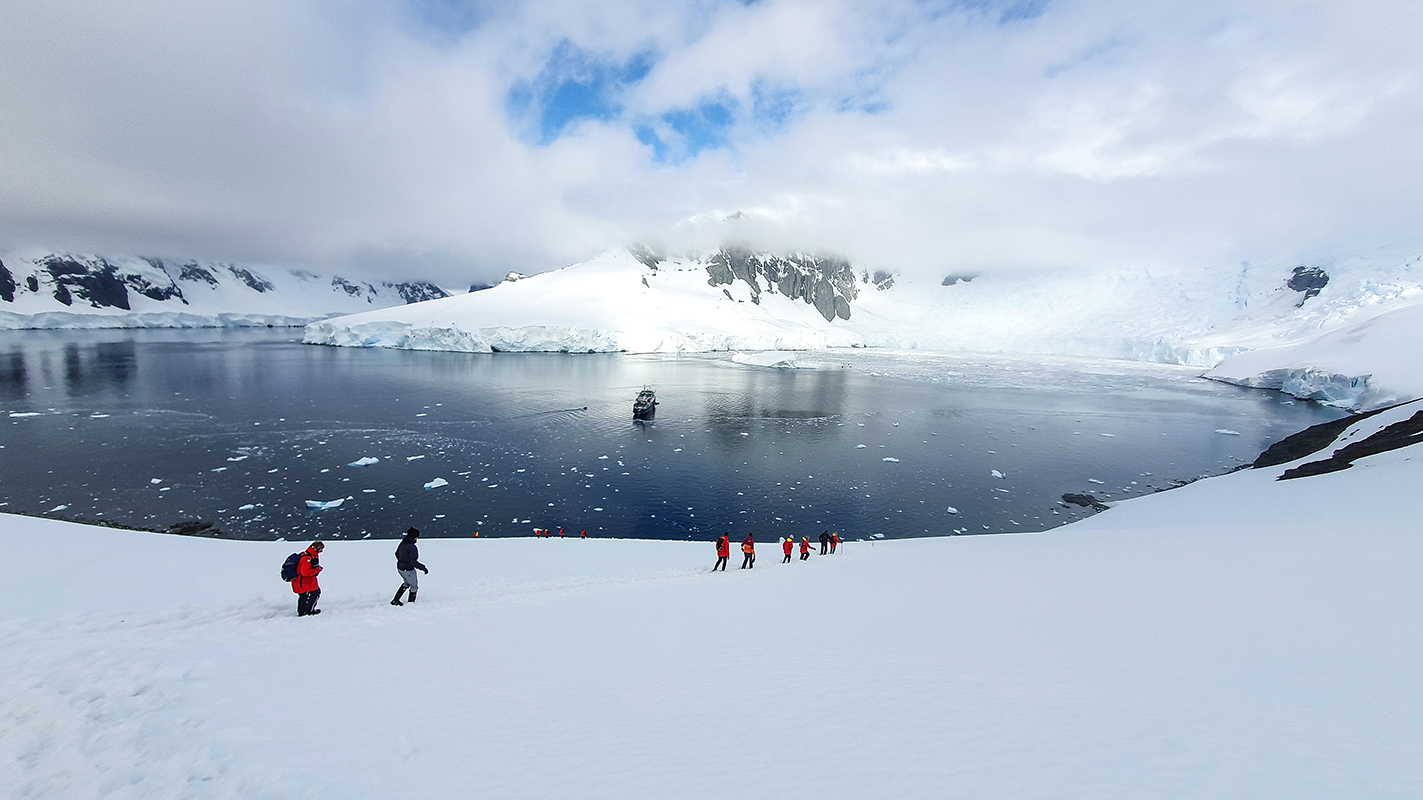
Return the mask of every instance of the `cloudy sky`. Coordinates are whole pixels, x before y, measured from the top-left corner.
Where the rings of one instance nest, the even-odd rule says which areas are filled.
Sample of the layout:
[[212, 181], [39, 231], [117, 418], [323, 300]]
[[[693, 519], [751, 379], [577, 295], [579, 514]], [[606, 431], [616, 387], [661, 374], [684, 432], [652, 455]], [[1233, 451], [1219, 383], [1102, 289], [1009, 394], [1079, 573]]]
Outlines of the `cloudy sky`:
[[1260, 0], [755, 0], [548, 0], [191, 0], [0, 1], [0, 250], [33, 247], [291, 264], [458, 283], [570, 263], [635, 239], [691, 248], [732, 236], [768, 246], [837, 251], [876, 267], [933, 272], [1026, 266], [1173, 265], [1344, 256], [1382, 246], [1423, 241], [1423, 46], [1423, 3]]

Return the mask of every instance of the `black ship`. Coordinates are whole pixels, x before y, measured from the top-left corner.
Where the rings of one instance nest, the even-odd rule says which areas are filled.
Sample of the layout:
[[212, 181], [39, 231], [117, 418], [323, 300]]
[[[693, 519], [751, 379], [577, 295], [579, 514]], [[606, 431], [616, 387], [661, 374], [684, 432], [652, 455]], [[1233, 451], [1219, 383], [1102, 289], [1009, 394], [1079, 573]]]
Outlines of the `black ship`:
[[655, 414], [657, 403], [654, 390], [645, 387], [637, 396], [633, 405], [633, 418], [636, 420], [650, 420]]

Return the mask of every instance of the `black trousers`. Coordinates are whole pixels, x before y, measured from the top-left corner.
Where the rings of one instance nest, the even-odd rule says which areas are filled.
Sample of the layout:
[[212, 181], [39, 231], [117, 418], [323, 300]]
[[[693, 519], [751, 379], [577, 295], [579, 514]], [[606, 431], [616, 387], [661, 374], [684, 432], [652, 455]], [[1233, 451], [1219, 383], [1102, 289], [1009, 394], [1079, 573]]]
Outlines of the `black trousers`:
[[820, 547], [820, 554], [824, 555], [828, 553], [828, 541], [822, 541]]
[[807, 560], [810, 554], [809, 550], [801, 552], [801, 560]]
[[786, 552], [784, 556], [783, 563], [789, 563], [791, 560], [791, 552]]
[[320, 589], [298, 594], [297, 612], [299, 617], [311, 614], [314, 609], [320, 594]]
[[830, 554], [834, 554], [837, 546], [836, 542], [832, 541], [830, 544]]
[[743, 562], [740, 568], [744, 569], [749, 568], [754, 568], [755, 553], [745, 553], [744, 555]]
[[725, 571], [728, 561], [728, 556], [719, 556], [716, 563], [713, 568], [713, 572], [719, 568], [723, 571]]

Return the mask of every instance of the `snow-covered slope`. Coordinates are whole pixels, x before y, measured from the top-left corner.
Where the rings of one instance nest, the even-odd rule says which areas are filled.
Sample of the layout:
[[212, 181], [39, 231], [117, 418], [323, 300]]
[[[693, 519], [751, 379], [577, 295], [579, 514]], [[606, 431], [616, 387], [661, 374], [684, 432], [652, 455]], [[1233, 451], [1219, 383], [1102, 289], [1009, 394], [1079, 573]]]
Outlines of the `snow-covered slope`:
[[1047, 533], [847, 543], [840, 554], [784, 564], [765, 541], [755, 570], [708, 574], [712, 543], [449, 538], [419, 543], [429, 569], [416, 605], [393, 609], [395, 541], [332, 542], [323, 554], [321, 617], [299, 619], [277, 568], [297, 544], [189, 539], [0, 515], [0, 581], [15, 589], [0, 608], [0, 785], [19, 798], [519, 798], [1145, 798], [1423, 797], [1418, 741], [1423, 741], [1423, 614], [1419, 604], [1423, 458], [1410, 447], [1364, 458], [1347, 471], [1277, 482], [1289, 465], [1239, 472], [1120, 504], [1094, 518]]
[[[1133, 359], [1209, 367], [1238, 352], [1308, 339], [1423, 300], [1423, 261], [1394, 252], [1313, 267], [1280, 264], [1192, 270], [1007, 271], [929, 281], [911, 276], [855, 269], [846, 262], [799, 255], [782, 256], [725, 249], [706, 257], [665, 259], [636, 248], [606, 253], [590, 261], [468, 295], [320, 321], [307, 327], [307, 343], [484, 352], [533, 350], [666, 352], [721, 350], [789, 350], [855, 346], [1028, 353]], [[1402, 395], [1420, 396], [1404, 386]]]
[[430, 283], [369, 283], [297, 270], [247, 268], [230, 264], [148, 258], [108, 258], [96, 256], [48, 253], [7, 254], [0, 261], [0, 329], [37, 328], [200, 327], [240, 325], [297, 325], [333, 315], [448, 296], [445, 291]]

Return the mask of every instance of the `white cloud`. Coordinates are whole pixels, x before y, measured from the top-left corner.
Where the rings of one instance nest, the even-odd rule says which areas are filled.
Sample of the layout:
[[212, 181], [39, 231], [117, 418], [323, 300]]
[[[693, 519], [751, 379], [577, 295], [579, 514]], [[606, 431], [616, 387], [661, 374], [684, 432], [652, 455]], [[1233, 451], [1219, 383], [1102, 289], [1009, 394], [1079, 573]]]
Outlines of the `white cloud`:
[[[875, 4], [802, 0], [485, 4], [470, 30], [431, 30], [396, 0], [333, 4], [325, 0], [115, 3], [60, 1], [6, 8], [0, 36], [0, 247], [41, 246], [311, 264], [458, 282], [558, 266], [635, 238], [710, 242], [722, 228], [684, 221], [711, 209], [751, 211], [736, 234], [780, 245], [838, 250], [877, 266], [924, 270], [1115, 263], [1201, 263], [1340, 252], [1398, 240], [1421, 240], [1416, 147], [1423, 66], [1412, 33], [1423, 28], [1423, 12], [1411, 4], [1204, 0], [1164, 3], [1056, 0], [1038, 18], [1000, 23], [997, 11], [894, 0]], [[563, 41], [611, 62], [657, 53], [646, 80], [620, 90], [621, 113], [574, 123], [547, 147], [528, 137], [527, 120], [509, 120], [508, 90], [535, 77]], [[734, 98], [738, 111], [723, 147], [664, 162], [636, 137], [635, 126], [714, 97]], [[752, 116], [766, 92], [779, 93], [785, 108]]]

